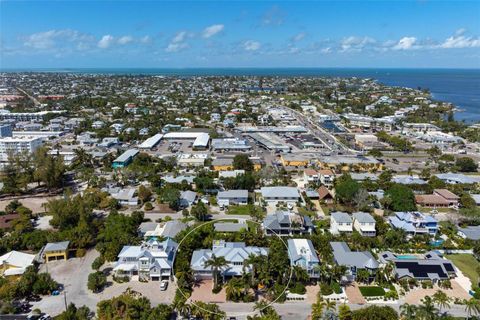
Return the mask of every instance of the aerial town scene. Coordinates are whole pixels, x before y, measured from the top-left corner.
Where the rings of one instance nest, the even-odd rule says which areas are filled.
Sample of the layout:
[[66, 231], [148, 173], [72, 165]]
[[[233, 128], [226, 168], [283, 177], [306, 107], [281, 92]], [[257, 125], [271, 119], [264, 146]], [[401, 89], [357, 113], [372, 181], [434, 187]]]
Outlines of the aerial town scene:
[[[403, 77], [402, 71], [389, 70], [384, 73], [337, 70], [263, 69], [254, 63], [252, 69], [151, 69], [43, 69], [36, 64], [22, 68], [22, 53], [11, 54], [5, 45], [0, 71], [0, 319], [116, 320], [221, 319], [403, 320], [480, 319], [480, 144], [480, 58], [467, 69], [431, 71], [431, 86], [393, 84], [384, 77]], [[461, 76], [472, 85], [472, 105], [443, 98], [435, 86], [439, 76], [455, 91], [449, 80]], [[208, 39], [228, 33], [225, 26], [215, 25], [205, 28], [200, 38]], [[480, 11], [465, 5], [474, 21], [472, 31], [480, 31]], [[470, 42], [467, 49], [479, 54], [480, 39], [455, 34]], [[192, 32], [172, 40], [179, 47], [197, 36]], [[2, 14], [19, 12], [11, 8], [24, 4], [6, 1]], [[52, 46], [58, 39], [52, 34], [41, 45]], [[420, 71], [409, 70], [410, 77], [428, 77]], [[77, 33], [70, 41], [92, 41]], [[278, 11], [266, 20], [276, 24]], [[31, 49], [46, 50], [37, 43]], [[254, 42], [246, 50], [256, 51]], [[100, 38], [98, 48], [107, 42]], [[52, 9], [63, 4], [52, 2]]]

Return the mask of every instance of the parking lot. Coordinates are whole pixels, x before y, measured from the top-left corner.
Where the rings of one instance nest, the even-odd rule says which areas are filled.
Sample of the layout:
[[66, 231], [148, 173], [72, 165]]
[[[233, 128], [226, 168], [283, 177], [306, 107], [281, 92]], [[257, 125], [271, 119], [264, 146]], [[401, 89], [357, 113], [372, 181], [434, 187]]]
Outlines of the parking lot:
[[91, 265], [94, 259], [100, 255], [96, 250], [90, 250], [83, 258], [73, 258], [66, 261], [56, 261], [41, 265], [40, 272], [49, 272], [53, 279], [64, 286], [64, 291], [57, 296], [45, 296], [41, 301], [33, 303], [33, 309], [38, 308], [43, 312], [47, 313], [53, 316], [57, 315], [65, 310], [65, 298], [68, 305], [71, 302], [78, 306], [87, 305], [92, 311], [96, 311], [96, 306], [99, 301], [109, 299], [119, 295], [129, 288], [140, 293], [148, 298], [151, 302], [153, 306], [163, 303], [172, 303], [177, 285], [170, 281], [166, 291], [160, 291], [160, 282], [151, 281], [146, 283], [137, 281], [132, 281], [124, 283], [119, 283], [113, 282], [111, 276], [108, 277], [108, 286], [100, 293], [94, 293], [87, 289], [88, 275], [93, 271]]

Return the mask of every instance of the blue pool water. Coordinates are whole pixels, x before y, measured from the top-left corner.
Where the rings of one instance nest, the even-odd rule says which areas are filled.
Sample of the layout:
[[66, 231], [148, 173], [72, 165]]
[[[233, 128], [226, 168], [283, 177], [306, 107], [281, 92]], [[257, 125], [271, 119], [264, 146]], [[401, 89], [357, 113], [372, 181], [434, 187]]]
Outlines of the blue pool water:
[[396, 258], [399, 259], [417, 259], [417, 257], [413, 255], [397, 255]]

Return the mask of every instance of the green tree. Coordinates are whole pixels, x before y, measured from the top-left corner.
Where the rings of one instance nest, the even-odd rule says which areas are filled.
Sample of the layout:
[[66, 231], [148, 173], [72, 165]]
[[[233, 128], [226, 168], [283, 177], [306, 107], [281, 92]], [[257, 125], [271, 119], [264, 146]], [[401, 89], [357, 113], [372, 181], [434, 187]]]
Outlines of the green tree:
[[210, 259], [205, 261], [204, 263], [204, 267], [206, 268], [210, 267], [212, 270], [214, 282], [214, 288], [218, 287], [219, 274], [223, 267], [224, 268], [227, 264], [227, 262], [225, 258], [220, 256], [221, 257], [217, 257], [213, 253]]
[[412, 211], [416, 210], [415, 197], [413, 191], [408, 187], [404, 185], [400, 184], [395, 184], [385, 192], [385, 197], [389, 198], [391, 202], [388, 208], [394, 211]]
[[462, 158], [457, 158], [455, 165], [457, 168], [458, 166], [458, 170], [462, 172], [476, 172], [478, 168], [478, 164], [472, 158], [468, 157], [460, 157]]
[[249, 158], [247, 154], [239, 154], [235, 156], [233, 160], [233, 165], [234, 169], [238, 170], [253, 171], [253, 164]]
[[178, 189], [167, 186], [167, 187], [163, 188], [160, 193], [160, 201], [168, 204], [170, 208], [174, 210], [178, 210], [180, 205], [180, 192]]
[[140, 185], [138, 191], [138, 196], [142, 204], [146, 202], [147, 201], [149, 201], [152, 195], [152, 193], [150, 189], [143, 185]]
[[435, 304], [439, 307], [440, 313], [442, 309], [443, 308], [450, 308], [450, 302], [451, 300], [446, 293], [440, 290], [437, 290], [432, 297], [433, 299], [434, 304]]
[[352, 312], [350, 308], [347, 304], [341, 304], [338, 309], [338, 314], [339, 320], [351, 320], [352, 318]]
[[89, 308], [85, 306], [78, 308], [72, 303], [70, 303], [67, 308], [67, 310], [63, 312], [56, 317], [54, 318], [57, 320], [87, 320], [92, 318], [92, 314]]
[[105, 286], [107, 282], [107, 281], [106, 277], [104, 273], [100, 271], [89, 273], [87, 285], [88, 289], [93, 291], [94, 292], [98, 292], [102, 290]]
[[205, 204], [201, 201], [198, 202], [198, 203], [191, 208], [190, 214], [200, 221], [205, 221], [207, 218], [208, 214], [208, 210]]
[[351, 206], [353, 202], [355, 195], [360, 190], [360, 185], [354, 180], [353, 180], [349, 174], [344, 174], [339, 178], [335, 180], [335, 189], [336, 193], [335, 196], [337, 200], [341, 203]]
[[399, 318], [398, 314], [392, 307], [388, 306], [382, 306], [373, 305], [356, 310], [352, 312], [352, 320], [363, 320], [367, 319], [384, 320], [398, 320]]
[[476, 207], [476, 203], [474, 199], [472, 198], [470, 194], [464, 192], [460, 198], [460, 202], [461, 206], [468, 209], [472, 209]]

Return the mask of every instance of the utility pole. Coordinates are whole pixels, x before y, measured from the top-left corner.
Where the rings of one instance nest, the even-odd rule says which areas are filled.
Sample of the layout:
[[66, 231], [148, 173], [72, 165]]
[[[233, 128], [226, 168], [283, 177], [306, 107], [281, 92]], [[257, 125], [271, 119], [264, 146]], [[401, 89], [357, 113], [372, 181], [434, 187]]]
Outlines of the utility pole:
[[65, 311], [67, 311], [67, 297], [66, 296], [67, 292], [65, 290], [64, 292], [64, 299]]

